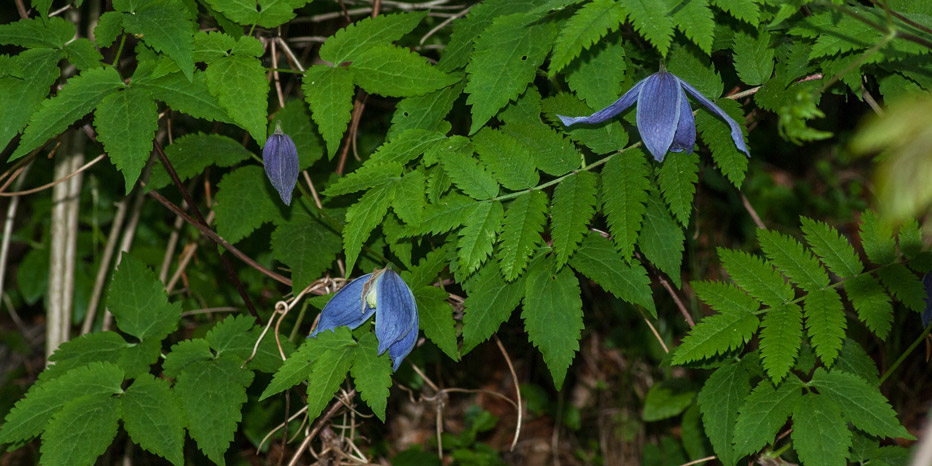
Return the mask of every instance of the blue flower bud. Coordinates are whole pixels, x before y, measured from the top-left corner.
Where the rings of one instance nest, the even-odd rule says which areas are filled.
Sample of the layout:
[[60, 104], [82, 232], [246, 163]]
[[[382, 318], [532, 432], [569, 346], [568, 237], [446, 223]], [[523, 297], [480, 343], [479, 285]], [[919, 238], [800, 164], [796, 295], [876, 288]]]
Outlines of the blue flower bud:
[[280, 128], [276, 128], [275, 132], [268, 138], [263, 149], [263, 160], [266, 173], [273, 186], [278, 192], [286, 205], [290, 205], [293, 190], [297, 182], [299, 167], [299, 161], [296, 146], [289, 136], [285, 135]]

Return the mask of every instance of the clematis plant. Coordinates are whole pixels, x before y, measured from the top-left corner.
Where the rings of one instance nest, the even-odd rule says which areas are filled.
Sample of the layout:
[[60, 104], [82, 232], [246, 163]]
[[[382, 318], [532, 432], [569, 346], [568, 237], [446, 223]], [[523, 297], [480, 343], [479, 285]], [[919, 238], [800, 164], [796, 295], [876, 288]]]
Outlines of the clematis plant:
[[738, 150], [749, 156], [740, 127], [736, 121], [692, 86], [673, 74], [663, 69], [636, 84], [615, 102], [605, 108], [585, 117], [574, 117], [558, 116], [566, 127], [578, 123], [601, 123], [619, 114], [637, 102], [636, 124], [644, 144], [657, 161], [662, 162], [668, 151], [692, 153], [696, 138], [695, 122], [686, 91], [707, 108], [720, 117], [730, 126], [731, 136]]
[[293, 190], [297, 182], [299, 167], [299, 161], [296, 146], [290, 137], [283, 133], [279, 125], [275, 131], [267, 140], [263, 150], [263, 160], [266, 173], [273, 186], [278, 192], [282, 200], [286, 205], [290, 205]]
[[410, 289], [397, 273], [387, 268], [357, 278], [338, 291], [325, 306], [322, 312], [316, 330], [308, 337], [315, 337], [321, 332], [344, 326], [355, 329], [375, 314], [375, 331], [378, 342], [378, 355], [383, 354], [387, 350], [393, 363], [393, 370], [397, 370], [401, 362], [413, 349], [417, 339], [419, 328], [418, 312], [414, 296]]

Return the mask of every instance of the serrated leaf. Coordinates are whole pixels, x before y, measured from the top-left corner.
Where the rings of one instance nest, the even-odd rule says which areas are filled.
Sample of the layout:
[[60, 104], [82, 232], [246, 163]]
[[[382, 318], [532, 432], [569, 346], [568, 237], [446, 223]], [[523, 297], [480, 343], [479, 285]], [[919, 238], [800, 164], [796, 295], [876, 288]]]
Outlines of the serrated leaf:
[[460, 266], [468, 275], [477, 270], [491, 253], [496, 237], [501, 230], [504, 218], [504, 210], [500, 201], [480, 202], [466, 220], [464, 227], [459, 230], [459, 237], [457, 243], [457, 249]]
[[571, 257], [569, 263], [575, 270], [590, 278], [611, 294], [634, 305], [643, 306], [655, 319], [657, 315], [650, 287], [650, 280], [646, 271], [639, 261], [627, 263], [618, 255], [610, 241], [595, 233], [589, 233], [582, 241], [577, 251]]
[[461, 225], [469, 216], [476, 205], [475, 201], [465, 196], [456, 193], [452, 193], [440, 199], [438, 203], [428, 204], [422, 214], [420, 223], [416, 225], [408, 225], [406, 235], [413, 236], [431, 234], [442, 234]]
[[676, 7], [671, 11], [672, 17], [677, 29], [683, 32], [685, 36], [707, 54], [711, 54], [714, 36], [714, 30], [716, 24], [713, 13], [709, 6], [708, 0], [691, 0], [687, 2], [676, 2]]
[[758, 25], [760, 12], [757, 3], [753, 0], [712, 0], [713, 4], [728, 13], [735, 18], [746, 22], [756, 27]]
[[123, 82], [114, 68], [100, 68], [85, 71], [69, 80], [55, 97], [42, 102], [41, 107], [33, 113], [16, 150], [8, 160], [16, 160], [42, 145], [49, 139], [65, 131], [71, 124], [91, 111], [101, 101], [115, 90], [124, 87]]
[[121, 399], [113, 398], [108, 394], [93, 394], [78, 397], [66, 403], [61, 410], [54, 415], [42, 436], [42, 444], [40, 451], [42, 464], [52, 466], [67, 466], [87, 464], [94, 464], [99, 456], [105, 452], [117, 434], [119, 419], [121, 415]]
[[438, 145], [445, 143], [447, 138], [438, 131], [423, 129], [409, 129], [397, 133], [375, 151], [370, 157], [368, 163], [393, 163], [406, 164]]
[[344, 62], [355, 61], [366, 50], [375, 46], [388, 44], [399, 39], [416, 27], [428, 12], [422, 12], [392, 14], [364, 18], [338, 31], [326, 40], [319, 50], [320, 57], [336, 66]]
[[302, 7], [311, 0], [258, 0], [258, 11], [256, 1], [238, 0], [207, 0], [208, 4], [229, 19], [243, 25], [257, 25], [267, 28], [273, 28], [289, 21], [296, 16], [295, 9]]
[[766, 445], [772, 443], [780, 428], [784, 426], [798, 400], [803, 396], [798, 379], [790, 378], [775, 388], [768, 379], [760, 381], [741, 406], [735, 428], [734, 438], [735, 452], [738, 457], [757, 452]]
[[378, 343], [374, 333], [366, 333], [359, 341], [356, 347], [352, 366], [350, 370], [354, 383], [362, 398], [378, 418], [385, 423], [385, 412], [391, 384], [392, 368], [392, 363], [387, 353], [377, 355]]
[[672, 362], [677, 365], [712, 357], [740, 348], [750, 340], [760, 323], [759, 318], [750, 309], [742, 310], [724, 311], [704, 318], [693, 327], [676, 350]]
[[798, 354], [802, 336], [802, 315], [800, 307], [794, 304], [789, 304], [770, 309], [764, 316], [760, 333], [760, 348], [762, 364], [767, 374], [774, 383], [778, 383], [788, 374], [794, 363]]
[[102, 48], [111, 46], [115, 40], [123, 32], [123, 14], [116, 11], [108, 11], [99, 16], [97, 24], [94, 28], [94, 36], [97, 46]]
[[696, 153], [688, 154], [683, 152], [669, 154], [660, 168], [657, 180], [665, 200], [671, 211], [683, 226], [687, 226], [692, 209], [692, 203], [698, 180], [699, 159]]
[[353, 71], [354, 82], [368, 92], [391, 97], [405, 97], [421, 95], [455, 84], [460, 80], [458, 76], [447, 74], [432, 66], [421, 56], [409, 50], [389, 45], [378, 45], [366, 49], [359, 54], [350, 66]]
[[505, 281], [496, 265], [490, 263], [480, 269], [464, 286], [467, 291], [467, 296], [464, 302], [463, 327], [463, 354], [467, 353], [494, 334], [501, 324], [507, 321], [512, 312], [520, 302], [525, 293], [524, 280], [520, 279], [510, 283]]
[[248, 131], [252, 137], [260, 146], [264, 145], [266, 138], [266, 128], [269, 85], [265, 75], [265, 70], [258, 59], [240, 56], [228, 56], [220, 59], [210, 64], [206, 70], [207, 82], [211, 95], [217, 97], [221, 106], [237, 124]]
[[826, 367], [831, 367], [835, 360], [842, 346], [842, 341], [845, 337], [846, 321], [842, 301], [837, 291], [832, 288], [821, 290], [812, 290], [805, 298], [804, 308], [806, 320], [806, 329], [817, 354]]
[[50, 85], [59, 77], [58, 63], [61, 57], [59, 50], [49, 49], [30, 49], [13, 58], [5, 68], [9, 69], [19, 66], [30, 70], [29, 80], [13, 75], [0, 77], [0, 150], [6, 147], [16, 134], [25, 128], [33, 112], [38, 109], [48, 94]]
[[553, 195], [553, 204], [551, 210], [551, 238], [556, 255], [558, 268], [565, 264], [587, 232], [587, 227], [595, 211], [597, 178], [592, 172], [582, 171], [565, 179], [555, 188]]
[[66, 56], [69, 62], [73, 64], [79, 70], [83, 70], [102, 67], [102, 63], [103, 57], [95, 47], [93, 43], [87, 39], [79, 38], [66, 44], [64, 50]]
[[137, 35], [147, 45], [158, 51], [163, 52], [175, 62], [190, 82], [193, 78], [194, 66], [193, 54], [194, 46], [193, 24], [185, 9], [167, 1], [153, 1], [146, 3], [140, 8], [132, 13], [123, 15], [123, 25], [127, 32]]
[[222, 122], [232, 122], [231, 118], [221, 106], [217, 98], [209, 92], [207, 82], [207, 76], [205, 72], [195, 71], [193, 80], [189, 81], [181, 72], [170, 73], [153, 79], [135, 83], [133, 87], [140, 87], [149, 90], [155, 99], [163, 102], [174, 110], [187, 114], [193, 117]]
[[900, 226], [897, 237], [899, 247], [905, 258], [912, 259], [922, 252], [923, 247], [922, 236], [922, 232], [918, 223], [915, 219], [908, 219]]
[[849, 448], [851, 444], [851, 432], [848, 428], [837, 405], [825, 395], [810, 393], [797, 401], [793, 414], [793, 424], [792, 441], [801, 461], [805, 464], [832, 466], [844, 466], [848, 464], [847, 459]]
[[325, 196], [332, 197], [338, 196], [372, 188], [380, 188], [398, 182], [403, 168], [401, 164], [394, 162], [389, 162], [385, 163], [366, 163], [358, 169], [341, 177], [335, 182], [327, 187], [323, 193]]
[[564, 23], [554, 43], [554, 47], [551, 57], [549, 69], [550, 76], [554, 75], [565, 67], [585, 50], [590, 48], [604, 36], [618, 28], [627, 16], [623, 3], [612, 0], [594, 0], [581, 8], [569, 19]]
[[393, 115], [387, 137], [391, 139], [409, 130], [437, 130], [441, 125], [442, 119], [448, 115], [458, 97], [462, 94], [465, 84], [461, 82], [420, 96], [407, 97], [398, 102]]
[[648, 196], [643, 225], [638, 244], [645, 257], [669, 277], [678, 288], [681, 283], [681, 269], [684, 247], [685, 236], [681, 228], [672, 217], [667, 208], [654, 192], [653, 195]]
[[166, 459], [176, 466], [182, 466], [184, 462], [183, 448], [184, 438], [184, 429], [181, 410], [167, 380], [155, 378], [148, 374], [144, 374], [136, 379], [126, 391], [122, 399], [123, 412], [122, 417], [125, 429], [135, 443], [150, 452]]
[[197, 362], [191, 365], [178, 376], [174, 388], [174, 392], [180, 404], [188, 433], [196, 442], [200, 450], [212, 461], [222, 466], [225, 464], [224, 455], [233, 439], [236, 428], [242, 417], [241, 407], [247, 400], [246, 389], [253, 380], [253, 372], [240, 368], [240, 363], [231, 358], [219, 358], [213, 360]]
[[355, 344], [348, 327], [338, 327], [332, 331], [322, 332], [315, 337], [305, 339], [301, 346], [291, 354], [273, 376], [272, 380], [259, 397], [260, 401], [297, 385], [309, 377], [313, 369], [313, 365], [324, 352], [333, 349], [340, 349]]
[[808, 292], [815, 292], [829, 285], [829, 277], [816, 258], [795, 239], [771, 230], [758, 229], [757, 236], [763, 251], [774, 265], [785, 275], [792, 279]]
[[885, 339], [891, 330], [893, 317], [893, 308], [889, 296], [876, 279], [869, 275], [860, 275], [845, 281], [844, 286], [847, 295], [861, 320], [881, 339]]
[[116, 319], [117, 328], [142, 340], [160, 340], [176, 329], [180, 320], [181, 306], [177, 303], [169, 303], [164, 287], [156, 274], [143, 263], [129, 254], [124, 254], [120, 263], [112, 277], [107, 296], [107, 307]]
[[668, 14], [668, 8], [663, 0], [625, 0], [624, 8], [628, 14], [628, 18], [638, 33], [656, 47], [662, 56], [666, 56], [672, 41], [674, 30], [674, 21]]
[[515, 198], [509, 205], [505, 214], [504, 227], [500, 237], [500, 251], [498, 255], [499, 263], [505, 280], [511, 281], [518, 277], [524, 271], [536, 246], [542, 241], [541, 232], [546, 221], [547, 197], [542, 191], [530, 191]]
[[256, 320], [244, 315], [236, 315], [225, 318], [207, 332], [205, 338], [218, 358], [224, 354], [236, 356], [245, 361], [250, 355], [257, 339], [251, 333]]
[[372, 231], [382, 220], [386, 214], [394, 196], [394, 190], [392, 186], [384, 186], [366, 192], [358, 201], [347, 209], [346, 218], [346, 225], [343, 231], [343, 246], [346, 253], [346, 268], [347, 276], [351, 274], [362, 247]]
[[446, 71], [451, 71], [466, 65], [473, 51], [478, 36], [489, 27], [496, 18], [517, 13], [526, 13], [536, 7], [540, 6], [538, 0], [492, 0], [474, 4], [465, 18], [455, 21], [452, 35], [444, 50], [439, 66]]
[[755, 36], [739, 30], [734, 36], [734, 67], [739, 77], [744, 83], [752, 86], [762, 84], [770, 79], [774, 66], [774, 48], [770, 46], [771, 36], [766, 32], [758, 32]]
[[914, 438], [900, 423], [896, 417], [896, 413], [890, 406], [886, 398], [882, 395], [877, 386], [872, 386], [858, 376], [837, 370], [826, 372], [823, 368], [818, 368], [813, 375], [810, 384], [818, 389], [820, 393], [838, 404], [846, 419], [852, 423], [855, 427], [873, 436], [910, 439]]
[[414, 294], [418, 309], [420, 326], [426, 336], [449, 357], [455, 361], [459, 360], [456, 337], [455, 322], [453, 318], [453, 309], [447, 301], [448, 293], [439, 287], [427, 286], [415, 290]]
[[521, 313], [529, 339], [541, 352], [550, 372], [557, 390], [561, 389], [567, 371], [579, 346], [583, 322], [582, 304], [579, 285], [574, 273], [568, 268], [563, 268], [558, 272], [552, 271], [553, 264], [547, 260], [534, 261], [536, 265], [529, 269], [525, 286], [524, 309]]
[[603, 211], [608, 221], [609, 229], [615, 244], [620, 251], [623, 259], [630, 261], [646, 209], [646, 205], [650, 183], [647, 177], [649, 173], [644, 154], [639, 150], [630, 150], [617, 155], [608, 161], [602, 170], [600, 180], [600, 198]]
[[353, 344], [329, 349], [323, 352], [312, 365], [313, 369], [308, 379], [307, 396], [308, 407], [307, 412], [310, 419], [316, 419], [331, 400], [335, 392], [339, 389], [340, 385], [345, 379], [354, 361], [357, 345]]
[[609, 105], [622, 95], [623, 77], [626, 67], [626, 56], [621, 33], [611, 33], [586, 50], [582, 51], [574, 64], [566, 72], [566, 80], [568, 85], [590, 108], [603, 108]]
[[408, 224], [418, 223], [426, 207], [425, 190], [426, 192], [426, 179], [424, 174], [424, 170], [417, 170], [406, 173], [401, 179], [400, 182], [394, 185], [395, 191], [395, 196], [393, 200], [393, 209], [398, 218]]
[[332, 231], [328, 226], [313, 218], [293, 214], [292, 219], [276, 228], [271, 237], [272, 257], [290, 267], [294, 293], [298, 293], [311, 283], [321, 277], [342, 250], [342, 243], [339, 234]]
[[718, 252], [724, 268], [735, 283], [763, 302], [773, 307], [777, 307], [793, 299], [794, 295], [792, 287], [776, 272], [771, 264], [758, 256], [740, 251], [719, 248]]
[[304, 76], [302, 88], [312, 113], [312, 117], [325, 141], [327, 146], [329, 156], [333, 157], [339, 147], [344, 132], [350, 120], [353, 107], [353, 93], [354, 87], [352, 74], [347, 66], [334, 68], [323, 65], [315, 65], [308, 68]]
[[[736, 188], [740, 188], [745, 178], [748, 164], [748, 157], [737, 149], [731, 136], [729, 126], [722, 119], [703, 109], [698, 112], [695, 119], [698, 132], [703, 141], [710, 149], [713, 159], [722, 173]], [[739, 103], [729, 99], [719, 99], [714, 102], [742, 126], [742, 133], [746, 135], [746, 130], [743, 123], [745, 119]]]
[[801, 228], [807, 241], [812, 249], [822, 260], [830, 271], [843, 278], [852, 277], [859, 274], [863, 271], [863, 266], [854, 249], [846, 239], [834, 228], [828, 224], [805, 217], [801, 217]]
[[696, 394], [695, 391], [686, 389], [683, 379], [673, 379], [665, 381], [661, 381], [652, 385], [645, 397], [642, 417], [645, 422], [652, 422], [670, 418], [678, 415], [691, 405]]
[[212, 359], [213, 355], [207, 342], [202, 338], [193, 338], [195, 339], [183, 340], [173, 345], [162, 366], [163, 372], [166, 376], [175, 378], [189, 366], [197, 362]]
[[94, 123], [99, 139], [103, 144], [111, 161], [123, 174], [125, 182], [125, 190], [128, 194], [135, 184], [152, 151], [153, 141], [158, 125], [158, 108], [150, 93], [144, 89], [132, 88], [112, 93], [103, 99], [97, 107]]
[[719, 460], [726, 466], [734, 466], [740, 457], [735, 453], [733, 443], [736, 423], [739, 411], [750, 391], [750, 377], [747, 371], [738, 363], [733, 363], [721, 367], [714, 372], [705, 383], [698, 395], [698, 400], [706, 433]]
[[[226, 136], [215, 134], [191, 133], [174, 140], [173, 144], [165, 147], [164, 151], [180, 179], [184, 181], [204, 171], [207, 166], [214, 165], [221, 167], [230, 167], [251, 157], [251, 152], [236, 141]], [[162, 164], [154, 164], [146, 189], [150, 190], [163, 188], [173, 182]]]
[[882, 265], [892, 263], [896, 257], [895, 242], [893, 236], [892, 230], [889, 225], [883, 223], [874, 211], [865, 211], [862, 215], [861, 219], [860, 234], [861, 244], [869, 259], [876, 264]]
[[110, 331], [86, 334], [63, 343], [55, 351], [49, 358], [49, 362], [55, 362], [38, 375], [39, 381], [45, 381], [62, 376], [71, 370], [95, 362], [107, 362], [116, 364], [123, 370], [126, 377], [131, 378], [142, 372], [148, 371], [151, 364], [158, 358], [159, 342], [155, 340], [137, 344], [129, 344], [117, 333]]
[[514, 191], [531, 188], [539, 182], [539, 176], [535, 167], [530, 147], [520, 143], [512, 136], [497, 130], [485, 128], [472, 138], [475, 151], [483, 163], [489, 167], [503, 187]]
[[76, 29], [73, 24], [60, 17], [38, 18], [25, 19], [0, 25], [0, 44], [14, 45], [26, 48], [40, 48], [45, 47], [59, 49], [63, 47], [66, 43], [74, 38]]
[[733, 284], [714, 281], [695, 281], [690, 283], [697, 297], [707, 304], [713, 309], [721, 313], [755, 313], [760, 309], [761, 303], [755, 298]]
[[479, 200], [491, 199], [499, 194], [499, 184], [483, 163], [473, 157], [472, 146], [460, 146], [457, 150], [448, 152], [440, 159], [440, 163], [444, 170], [450, 177], [455, 185], [464, 193], [473, 198]]
[[116, 364], [95, 362], [84, 366], [74, 369], [59, 377], [48, 381], [34, 384], [30, 387], [23, 399], [19, 400], [6, 416], [0, 434], [0, 443], [19, 443], [39, 435], [53, 417], [66, 403], [79, 397], [99, 395], [104, 396], [120, 393], [124, 376], [123, 372]]
[[873, 386], [879, 386], [879, 376], [877, 367], [874, 361], [858, 343], [850, 339], [845, 339], [843, 345], [836, 361], [833, 367], [834, 370], [842, 371], [859, 376]]
[[882, 282], [894, 297], [901, 302], [908, 308], [919, 313], [925, 311], [927, 294], [925, 288], [919, 278], [902, 264], [892, 264], [877, 270], [878, 275]]
[[674, 45], [667, 58], [668, 71], [694, 87], [706, 96], [718, 96], [723, 93], [724, 85], [721, 75], [716, 69], [710, 58], [697, 48], [686, 45]]
[[266, 176], [262, 167], [255, 165], [248, 165], [239, 168], [225, 175], [218, 184], [215, 207], [217, 231], [222, 237], [231, 243], [235, 243], [246, 237], [263, 224], [280, 216], [276, 200], [278, 196], [266, 182]]
[[572, 142], [549, 127], [538, 121], [533, 123], [510, 123], [504, 126], [504, 131], [514, 137], [520, 143], [530, 148], [536, 166], [545, 173], [556, 176], [564, 175], [580, 165], [581, 155]]
[[509, 102], [515, 100], [523, 92], [534, 77], [535, 71], [545, 59], [556, 32], [554, 25], [549, 22], [540, 22], [528, 25], [524, 15], [516, 14], [497, 18], [476, 40], [474, 52], [466, 69], [468, 75], [465, 91], [468, 95], [467, 102], [472, 108], [472, 120], [469, 134], [475, 133]]

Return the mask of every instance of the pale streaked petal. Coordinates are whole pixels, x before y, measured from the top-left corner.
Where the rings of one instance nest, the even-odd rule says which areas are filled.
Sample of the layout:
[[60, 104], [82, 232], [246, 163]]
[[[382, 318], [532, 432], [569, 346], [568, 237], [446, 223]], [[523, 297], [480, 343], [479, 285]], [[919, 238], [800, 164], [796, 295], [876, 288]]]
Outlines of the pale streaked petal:
[[682, 79], [676, 78], [684, 89], [707, 108], [726, 121], [730, 128], [731, 132], [731, 136], [738, 150], [744, 153], [749, 157], [749, 153], [744, 141], [743, 135], [739, 124], [733, 119], [723, 110], [712, 101], [704, 96], [696, 89]]
[[393, 363], [393, 371], [396, 371], [400, 365], [402, 361], [413, 349], [417, 340], [419, 332], [419, 322], [418, 313], [415, 311], [414, 316], [413, 326], [412, 328], [405, 337], [389, 346], [388, 351], [390, 357]]
[[647, 78], [636, 84], [627, 92], [621, 97], [609, 106], [586, 117], [569, 117], [557, 115], [564, 125], [569, 126], [578, 123], [587, 123], [594, 124], [603, 122], [619, 114], [628, 108], [638, 100], [639, 93], [645, 81], [651, 78]]
[[347, 326], [354, 329], [370, 318], [375, 310], [366, 304], [362, 294], [368, 289], [366, 285], [373, 274], [366, 274], [352, 281], [337, 292], [325, 306], [321, 313], [317, 327], [310, 337], [316, 337], [321, 331], [332, 330], [341, 326]]
[[658, 161], [662, 161], [673, 141], [680, 115], [682, 94], [678, 79], [670, 73], [661, 71], [645, 79], [638, 99], [636, 120], [638, 130], [646, 148]]
[[[397, 273], [388, 268], [377, 280], [376, 313], [375, 333], [379, 343], [377, 353], [382, 354], [394, 344], [405, 339], [412, 331], [416, 333], [418, 320], [416, 303], [412, 292]], [[398, 353], [408, 354], [404, 350]]]

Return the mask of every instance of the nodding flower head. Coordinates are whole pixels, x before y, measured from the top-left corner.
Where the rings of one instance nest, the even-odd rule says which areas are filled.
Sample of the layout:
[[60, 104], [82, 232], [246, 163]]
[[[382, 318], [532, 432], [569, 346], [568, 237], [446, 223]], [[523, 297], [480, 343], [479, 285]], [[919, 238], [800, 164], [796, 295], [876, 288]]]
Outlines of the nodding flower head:
[[615, 102], [605, 108], [585, 117], [575, 117], [557, 116], [567, 126], [579, 123], [601, 123], [619, 114], [637, 102], [636, 117], [637, 127], [645, 146], [657, 161], [663, 161], [667, 151], [692, 153], [696, 137], [695, 122], [686, 92], [691, 95], [708, 109], [726, 121], [731, 128], [731, 136], [738, 150], [749, 156], [740, 127], [736, 121], [691, 85], [669, 72], [662, 70], [639, 82]]
[[280, 127], [277, 127], [274, 133], [267, 140], [263, 150], [263, 160], [266, 173], [273, 186], [278, 192], [286, 205], [290, 205], [293, 190], [297, 182], [299, 167], [299, 161], [296, 147], [291, 138], [283, 133]]
[[378, 355], [382, 355], [387, 350], [393, 363], [393, 370], [397, 370], [401, 362], [413, 350], [419, 331], [419, 324], [417, 308], [413, 294], [398, 274], [391, 269], [387, 268], [357, 278], [337, 292], [325, 306], [320, 316], [317, 328], [309, 337], [315, 337], [321, 332], [341, 326], [347, 326], [354, 329], [362, 324], [375, 314], [375, 331], [378, 342]]

